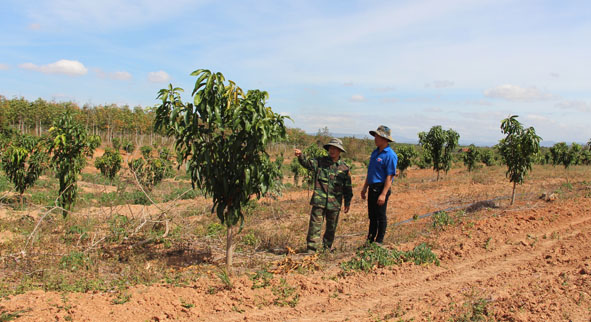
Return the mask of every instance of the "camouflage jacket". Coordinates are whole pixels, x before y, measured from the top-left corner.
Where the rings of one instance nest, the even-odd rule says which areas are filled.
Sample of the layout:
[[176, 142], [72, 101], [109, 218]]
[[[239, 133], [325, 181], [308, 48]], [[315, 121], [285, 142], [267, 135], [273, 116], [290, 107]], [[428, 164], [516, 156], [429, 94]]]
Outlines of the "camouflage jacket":
[[314, 173], [314, 191], [310, 203], [311, 205], [329, 210], [337, 211], [341, 209], [343, 198], [345, 206], [349, 206], [353, 195], [350, 171], [349, 167], [341, 160], [334, 162], [329, 156], [313, 159], [309, 159], [301, 155], [297, 159], [303, 167]]

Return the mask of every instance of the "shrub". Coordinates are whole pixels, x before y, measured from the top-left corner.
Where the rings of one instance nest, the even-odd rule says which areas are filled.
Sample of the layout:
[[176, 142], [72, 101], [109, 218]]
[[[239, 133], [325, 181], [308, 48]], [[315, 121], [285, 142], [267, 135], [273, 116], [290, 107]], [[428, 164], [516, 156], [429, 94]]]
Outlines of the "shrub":
[[146, 145], [147, 146], [142, 146], [140, 149], [140, 151], [144, 159], [149, 159], [151, 156], [151, 154], [153, 150], [154, 149], [150, 146]]
[[113, 180], [121, 168], [121, 164], [123, 160], [118, 150], [106, 149], [104, 155], [95, 159], [95, 167], [100, 170], [101, 174], [111, 180]]
[[453, 218], [446, 212], [445, 211], [441, 211], [434, 214], [433, 215], [433, 222], [432, 224], [433, 228], [440, 229], [444, 229], [446, 225], [447, 226], [453, 224], [454, 222]]
[[116, 152], [117, 150], [118, 152], [121, 147], [121, 143], [122, 143], [120, 138], [116, 138], [116, 137], [112, 139], [112, 146], [114, 150], [115, 148]]
[[2, 155], [2, 161], [1, 165], [8, 178], [14, 185], [20, 196], [20, 203], [23, 204], [23, 194], [25, 190], [34, 185], [37, 180], [47, 165], [47, 155], [40, 140], [32, 136], [27, 135], [20, 137], [15, 137]]
[[128, 164], [130, 169], [135, 175], [139, 183], [145, 190], [150, 191], [158, 184], [164, 179], [166, 171], [166, 165], [161, 159], [157, 158], [152, 158], [146, 159], [140, 158], [130, 161]]
[[401, 145], [397, 147], [396, 152], [398, 157], [398, 161], [397, 168], [399, 169], [401, 178], [406, 176], [406, 170], [415, 162], [413, 161], [417, 156], [418, 154], [414, 146], [410, 145]]
[[463, 156], [463, 161], [467, 168], [470, 173], [475, 167], [480, 158], [480, 150], [473, 144], [471, 144], [465, 152]]
[[135, 146], [132, 142], [128, 140], [124, 140], [122, 144], [123, 151], [124, 150], [127, 154], [131, 154], [135, 150]]

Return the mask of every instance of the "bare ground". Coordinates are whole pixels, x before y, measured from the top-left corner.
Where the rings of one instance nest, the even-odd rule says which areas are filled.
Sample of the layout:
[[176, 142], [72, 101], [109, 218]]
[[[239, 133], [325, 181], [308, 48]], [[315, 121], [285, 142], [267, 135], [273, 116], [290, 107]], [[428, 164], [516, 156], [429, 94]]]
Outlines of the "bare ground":
[[[127, 292], [63, 293], [33, 291], [3, 299], [0, 303], [0, 312], [19, 313], [18, 321], [333, 321], [475, 321], [479, 318], [502, 321], [591, 321], [591, 201], [589, 189], [548, 202], [536, 198], [539, 194], [561, 184], [563, 179], [546, 179], [519, 187], [521, 195], [515, 205], [509, 206], [506, 199], [498, 199], [493, 207], [483, 207], [456, 219], [457, 223], [442, 230], [428, 229], [429, 217], [399, 225], [393, 223], [437, 210], [468, 205], [477, 201], [490, 199], [510, 193], [510, 184], [502, 180], [493, 180], [451, 173], [444, 181], [433, 182], [431, 172], [416, 172], [422, 179], [410, 176], [396, 186], [389, 204], [391, 223], [385, 248], [410, 249], [422, 241], [431, 245], [441, 262], [440, 266], [407, 263], [397, 266], [378, 268], [371, 272], [344, 273], [338, 264], [353, 256], [352, 250], [325, 255], [325, 263], [320, 270], [282, 274], [283, 282], [274, 278], [269, 287], [253, 288], [253, 281], [244, 274], [234, 277], [232, 289], [226, 288], [210, 267], [190, 266], [181, 269], [201, 271], [202, 277], [186, 286], [157, 285], [132, 287]], [[354, 201], [350, 214], [342, 216], [337, 249], [351, 249], [362, 244], [365, 226], [364, 203], [358, 197]], [[306, 202], [307, 194], [301, 191], [283, 196], [279, 202]], [[271, 266], [287, 257], [265, 253], [252, 255], [267, 257]], [[420, 225], [419, 237], [407, 239], [409, 228]], [[297, 262], [313, 260], [305, 255], [296, 254], [287, 256]], [[290, 220], [306, 219], [306, 214], [300, 214]], [[130, 213], [137, 213], [137, 209], [129, 207]]]

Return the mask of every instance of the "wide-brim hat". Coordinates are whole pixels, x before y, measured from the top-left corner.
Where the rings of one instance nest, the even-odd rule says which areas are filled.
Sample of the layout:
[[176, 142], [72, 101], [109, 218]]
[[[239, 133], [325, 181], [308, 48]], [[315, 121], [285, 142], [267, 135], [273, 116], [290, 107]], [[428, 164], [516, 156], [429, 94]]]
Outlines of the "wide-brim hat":
[[343, 146], [341, 140], [337, 138], [332, 138], [328, 143], [324, 145], [324, 149], [328, 150], [330, 145], [336, 147], [343, 152], [347, 153]]
[[394, 142], [393, 138], [391, 136], [391, 132], [390, 128], [384, 125], [380, 125], [377, 129], [376, 131], [369, 131], [370, 135], [374, 136], [375, 137], [377, 135], [389, 141], [390, 142]]

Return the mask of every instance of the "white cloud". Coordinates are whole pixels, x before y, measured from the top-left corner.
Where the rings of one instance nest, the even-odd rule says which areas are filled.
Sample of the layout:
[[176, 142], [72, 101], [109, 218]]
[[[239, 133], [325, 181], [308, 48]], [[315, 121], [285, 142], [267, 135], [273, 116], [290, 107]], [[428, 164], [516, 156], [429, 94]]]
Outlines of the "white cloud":
[[355, 95], [352, 95], [350, 99], [350, 101], [355, 102], [362, 102], [366, 100], [364, 96], [362, 95], [358, 95], [359, 94]]
[[354, 86], [354, 83], [352, 82], [345, 82], [343, 85], [343, 86], [348, 87]]
[[425, 87], [444, 88], [451, 87], [455, 84], [454, 83], [453, 81], [445, 80], [437, 80], [439, 81], [434, 81], [430, 83], [425, 84]]
[[38, 66], [32, 63], [24, 63], [18, 66], [21, 67], [19, 68], [36, 71], [48, 74], [63, 74], [73, 76], [79, 76], [84, 75], [89, 71], [82, 63], [78, 61], [68, 60], [63, 59], [56, 62], [45, 65]]
[[540, 90], [535, 87], [526, 88], [515, 85], [508, 84], [504, 84], [484, 91], [484, 95], [488, 97], [494, 98], [498, 98], [507, 100], [512, 101], [536, 101], [549, 100], [554, 98], [552, 94], [544, 92]]
[[574, 101], [563, 101], [556, 104], [556, 107], [558, 107], [562, 109], [566, 109], [575, 110], [583, 112], [591, 112], [591, 104], [588, 103], [583, 101], [576, 100]]
[[31, 30], [39, 30], [41, 29], [41, 25], [37, 23], [33, 23], [31, 24], [27, 27]]
[[161, 70], [160, 71], [148, 73], [148, 80], [151, 82], [159, 83], [166, 82], [170, 80], [170, 76], [165, 72]]
[[132, 76], [129, 72], [123, 71], [115, 71], [117, 72], [110, 73], [110, 78], [117, 80], [128, 80], [132, 78]]
[[9, 68], [9, 66], [5, 64], [0, 63], [0, 70], [8, 70]]

